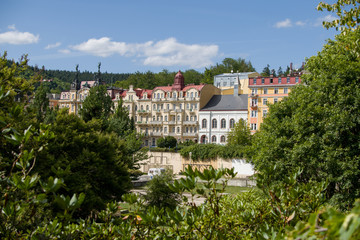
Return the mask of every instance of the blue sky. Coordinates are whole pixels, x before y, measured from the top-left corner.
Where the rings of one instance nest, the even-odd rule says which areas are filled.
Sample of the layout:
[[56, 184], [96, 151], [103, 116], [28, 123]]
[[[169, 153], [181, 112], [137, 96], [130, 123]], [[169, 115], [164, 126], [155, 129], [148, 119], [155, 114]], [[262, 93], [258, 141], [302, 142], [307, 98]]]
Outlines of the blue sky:
[[280, 65], [283, 69], [292, 62], [295, 67], [300, 67], [306, 58], [316, 55], [328, 38], [333, 39], [337, 31], [324, 29], [320, 23], [325, 19], [333, 19], [336, 15], [326, 12], [320, 12], [315, 9], [319, 1], [307, 0], [277, 0], [273, 1], [263, 0], [224, 0], [220, 1], [188, 0], [177, 1], [167, 0], [135, 0], [131, 1], [113, 0], [60, 0], [0, 0], [0, 52], [8, 51], [8, 57], [17, 60], [24, 54], [28, 54], [31, 65], [45, 66], [46, 69], [73, 70], [78, 63], [80, 71], [97, 71], [98, 62], [102, 63], [101, 68], [102, 72], [124, 73], [143, 72], [147, 71], [158, 72], [164, 69], [172, 71], [192, 69], [203, 72], [205, 68], [220, 62], [225, 58], [242, 58], [251, 62], [259, 73], [268, 64], [277, 71]]

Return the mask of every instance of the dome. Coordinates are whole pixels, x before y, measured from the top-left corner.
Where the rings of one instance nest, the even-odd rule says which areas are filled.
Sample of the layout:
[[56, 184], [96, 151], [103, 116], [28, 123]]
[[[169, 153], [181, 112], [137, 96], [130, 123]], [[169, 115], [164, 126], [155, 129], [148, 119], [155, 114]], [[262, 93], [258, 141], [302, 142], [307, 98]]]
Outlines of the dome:
[[180, 69], [176, 75], [175, 74], [174, 82], [172, 86], [172, 90], [177, 90], [179, 91], [183, 89], [185, 85], [184, 82], [184, 77], [181, 72]]

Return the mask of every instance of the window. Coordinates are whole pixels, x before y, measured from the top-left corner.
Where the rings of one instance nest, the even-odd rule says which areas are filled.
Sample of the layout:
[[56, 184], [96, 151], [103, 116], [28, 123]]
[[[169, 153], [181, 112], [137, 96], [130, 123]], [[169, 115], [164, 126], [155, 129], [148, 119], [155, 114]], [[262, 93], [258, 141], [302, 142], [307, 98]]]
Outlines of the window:
[[192, 97], [190, 98], [193, 98], [193, 94], [195, 93], [191, 92], [190, 96]]
[[250, 130], [257, 130], [257, 124], [255, 123], [251, 123], [250, 126]]
[[169, 104], [167, 104], [167, 108], [169, 111], [170, 107]]
[[212, 121], [212, 128], [217, 128], [217, 121], [218, 120], [214, 119]]
[[274, 88], [274, 94], [278, 94], [279, 93], [279, 89], [278, 88]]
[[267, 113], [267, 110], [265, 110], [267, 109], [263, 110], [263, 117], [266, 117]]
[[264, 84], [265, 83], [265, 79], [263, 77], [261, 83]]
[[212, 138], [212, 143], [216, 143], [216, 139], [217, 140], [215, 135], [213, 135]]
[[255, 107], [256, 106], [257, 106], [258, 99], [251, 99], [252, 103], [251, 101], [251, 106]]
[[257, 111], [252, 110], [251, 113], [251, 117], [257, 117]]
[[230, 119], [230, 123], [229, 124], [230, 128], [234, 128], [235, 122], [235, 120], [234, 119]]
[[149, 110], [149, 106], [147, 104], [146, 108], [147, 112]]
[[253, 80], [253, 84], [256, 84], [257, 83], [257, 79], [255, 77]]
[[177, 133], [180, 133], [180, 127], [177, 127]]
[[226, 128], [226, 120], [225, 119], [221, 119], [221, 128]]
[[157, 94], [157, 98], [159, 99], [160, 98], [160, 94], [158, 92]]
[[198, 132], [197, 131], [197, 127], [194, 127], [194, 133]]
[[177, 121], [180, 121], [180, 115], [177, 116]]
[[165, 116], [165, 122], [169, 121], [168, 120], [168, 116], [166, 114]]
[[141, 111], [143, 111], [143, 105], [140, 106]]
[[189, 121], [189, 116], [187, 114], [186, 118], [186, 121]]
[[263, 89], [263, 94], [268, 94], [268, 89], [266, 88]]
[[280, 85], [282, 80], [280, 76], [278, 79], [278, 82]]
[[173, 110], [177, 109], [176, 108], [176, 104], [173, 104]]
[[156, 109], [156, 105], [154, 103], [153, 108], [155, 111]]
[[290, 81], [290, 77], [287, 77], [287, 82], [289, 85]]
[[190, 107], [189, 102], [187, 105], [187, 109], [191, 108]]
[[263, 101], [263, 105], [267, 105], [267, 98], [264, 98]]
[[288, 88], [284, 88], [284, 94], [288, 94]]
[[195, 92], [195, 97], [198, 97], [198, 92]]
[[193, 127], [190, 127], [190, 133], [194, 132], [193, 131]]
[[296, 77], [295, 79], [295, 83], [298, 83], [299, 81], [299, 77]]
[[270, 78], [270, 83], [273, 83], [273, 78]]
[[257, 88], [253, 88], [252, 91], [252, 95], [258, 94], [257, 93]]
[[155, 138], [153, 138], [152, 141], [152, 146], [155, 146]]
[[223, 143], [225, 143], [226, 140], [224, 135], [223, 134], [220, 138], [220, 142]]
[[187, 126], [185, 132], [188, 133], [188, 128]]
[[202, 121], [202, 128], [207, 128], [207, 121], [208, 120], [204, 119]]
[[278, 102], [278, 98], [274, 98], [274, 103], [277, 103]]

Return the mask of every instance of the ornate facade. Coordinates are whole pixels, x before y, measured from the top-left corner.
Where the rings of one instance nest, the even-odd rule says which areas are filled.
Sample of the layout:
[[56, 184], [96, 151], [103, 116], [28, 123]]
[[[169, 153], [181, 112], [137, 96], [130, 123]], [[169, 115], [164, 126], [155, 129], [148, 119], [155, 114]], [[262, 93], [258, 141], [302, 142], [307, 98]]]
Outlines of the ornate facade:
[[184, 85], [184, 78], [180, 70], [175, 76], [173, 85], [156, 87], [152, 90], [140, 89], [135, 89], [131, 86], [129, 90], [117, 95], [114, 99], [116, 105], [122, 97], [124, 107], [128, 108], [130, 117], [134, 118], [136, 126], [138, 132], [144, 134], [144, 146], [156, 146], [157, 139], [161, 137], [171, 136], [175, 137], [178, 141], [184, 141], [191, 140], [198, 143], [199, 120], [198, 122], [199, 110], [204, 107], [213, 96], [221, 94], [221, 90], [212, 85], [205, 84], [197, 85], [192, 84]]

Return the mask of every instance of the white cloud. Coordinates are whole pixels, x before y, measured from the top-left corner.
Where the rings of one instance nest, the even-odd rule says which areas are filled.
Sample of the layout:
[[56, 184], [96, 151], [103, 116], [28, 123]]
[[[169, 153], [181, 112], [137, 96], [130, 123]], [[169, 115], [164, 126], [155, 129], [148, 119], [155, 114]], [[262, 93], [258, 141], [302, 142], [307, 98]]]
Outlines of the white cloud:
[[66, 54], [70, 54], [72, 52], [68, 49], [61, 49], [57, 51], [60, 53]]
[[325, 22], [330, 22], [335, 20], [338, 19], [338, 18], [331, 15], [327, 15], [323, 17], [317, 19], [314, 25], [315, 26], [322, 26], [322, 24], [325, 20]]
[[307, 24], [305, 22], [301, 21], [297, 21], [295, 24], [295, 25], [300, 26], [304, 26]]
[[58, 42], [54, 44], [50, 44], [45, 47], [46, 50], [59, 47], [61, 44], [62, 43]]
[[283, 28], [292, 27], [292, 23], [290, 19], [285, 19], [287, 20], [281, 21], [276, 23], [275, 26], [277, 28]]
[[[4, 43], [17, 45], [26, 44], [30, 44], [37, 43], [39, 39], [39, 35], [35, 35], [31, 33], [27, 32], [20, 32], [16, 30], [12, 30], [14, 31], [3, 32], [5, 33], [0, 33], [0, 44]], [[13, 26], [9, 26], [9, 28], [15, 28], [15, 26], [11, 25]]]
[[198, 68], [207, 66], [213, 63], [210, 59], [218, 55], [218, 45], [203, 45], [195, 44], [189, 45], [180, 43], [174, 38], [170, 38], [156, 42], [150, 41], [143, 43], [129, 43], [112, 41], [109, 37], [104, 37], [99, 39], [90, 39], [87, 41], [71, 47], [71, 49], [97, 56], [106, 57], [116, 54], [123, 56], [133, 56], [140, 57], [143, 61], [143, 65], [158, 66], [163, 66], [182, 65]]

